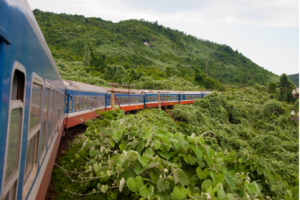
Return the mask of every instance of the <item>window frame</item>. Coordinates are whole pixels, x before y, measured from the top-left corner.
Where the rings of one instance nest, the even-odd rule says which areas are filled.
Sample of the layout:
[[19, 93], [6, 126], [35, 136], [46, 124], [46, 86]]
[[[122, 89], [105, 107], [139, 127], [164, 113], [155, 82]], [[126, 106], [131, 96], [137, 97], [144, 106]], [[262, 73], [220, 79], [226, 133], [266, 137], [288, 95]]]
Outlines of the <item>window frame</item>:
[[[41, 128], [42, 130], [41, 132], [40, 130], [39, 152], [38, 158], [39, 162], [39, 165], [41, 165], [43, 161], [47, 151], [48, 146], [49, 126], [50, 107], [51, 101], [50, 103], [51, 95], [51, 85], [48, 81], [44, 81], [43, 95], [42, 104], [42, 109], [43, 107], [42, 114], [42, 118], [41, 120], [43, 123], [44, 119], [44, 111], [45, 107], [44, 107], [46, 90], [49, 90], [48, 104], [47, 111], [47, 125], [46, 130], [47, 128], [45, 135], [45, 145], [44, 150], [40, 149], [41, 146], [40, 146], [42, 138], [42, 136], [44, 129], [43, 124]], [[45, 154], [42, 156], [41, 158], [41, 154]]]
[[54, 110], [55, 94], [55, 88], [56, 87], [52, 86], [50, 88], [50, 102], [51, 114], [50, 112], [50, 108], [49, 111], [48, 119], [49, 121], [51, 117], [51, 120], [49, 124], [50, 128], [49, 126], [50, 130], [48, 131], [47, 140], [48, 140], [47, 144], [47, 148], [49, 147], [52, 140], [54, 128], [53, 129], [54, 125]]
[[[22, 186], [23, 184], [22, 198], [28, 196], [29, 189], [30, 189], [33, 183], [34, 178], [29, 178], [31, 177], [35, 177], [37, 173], [37, 169], [39, 160], [38, 155], [39, 157], [39, 146], [40, 138], [39, 138], [41, 130], [42, 125], [41, 124], [41, 118], [43, 117], [40, 117], [39, 122], [33, 129], [29, 130], [31, 128], [29, 127], [30, 121], [30, 110], [29, 110], [28, 117], [28, 132], [26, 145], [26, 149], [25, 166], [23, 170], [24, 170], [24, 176]], [[34, 159], [32, 170], [28, 175], [27, 180], [25, 180], [27, 155], [27, 148], [28, 144], [34, 137], [38, 137], [34, 146], [38, 145], [37, 146], [37, 150], [35, 146], [33, 157]], [[34, 72], [32, 74], [30, 93], [30, 100], [29, 109], [30, 109], [31, 109], [32, 103], [32, 94], [33, 84], [36, 84], [41, 86], [42, 91], [44, 90], [44, 87], [43, 78], [38, 75]], [[42, 116], [42, 101], [43, 99], [41, 98], [40, 106], [41, 106], [40, 112], [40, 116]], [[41, 93], [41, 97], [43, 96], [43, 92], [42, 92]]]
[[[1, 193], [2, 193], [0, 197], [1, 199], [6, 197], [6, 196], [11, 190], [15, 183], [16, 183], [16, 188], [15, 192], [17, 193], [18, 189], [19, 181], [20, 164], [22, 147], [22, 137], [24, 125], [24, 113], [25, 107], [26, 85], [26, 70], [24, 66], [16, 60], [13, 65], [12, 74], [11, 73], [10, 93], [8, 113], [7, 127], [6, 134], [6, 143], [4, 155], [4, 159], [2, 177], [2, 183], [1, 187], [2, 187]], [[10, 130], [11, 114], [13, 110], [19, 108], [23, 109], [22, 110], [21, 119], [22, 122], [19, 135], [20, 136], [19, 140], [18, 161], [17, 168], [10, 177], [9, 177], [7, 182], [5, 183], [5, 177], [7, 161], [8, 151], [9, 134]], [[13, 78], [16, 70], [20, 71], [24, 76], [23, 100], [11, 100], [12, 96], [13, 82]]]

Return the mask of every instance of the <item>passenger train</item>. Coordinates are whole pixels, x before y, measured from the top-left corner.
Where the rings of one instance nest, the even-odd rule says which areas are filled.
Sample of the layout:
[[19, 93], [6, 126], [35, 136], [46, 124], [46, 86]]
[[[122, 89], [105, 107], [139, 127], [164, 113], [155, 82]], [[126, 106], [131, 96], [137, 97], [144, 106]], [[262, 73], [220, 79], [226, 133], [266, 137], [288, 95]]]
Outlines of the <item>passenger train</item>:
[[[0, 0], [0, 76], [1, 80], [0, 85], [0, 162], [0, 200], [25, 200], [44, 199], [51, 179], [51, 174], [62, 133], [66, 129], [98, 116], [97, 112], [112, 109], [112, 92], [109, 88], [99, 87], [67, 80], [62, 80], [42, 33], [26, 0]], [[211, 92], [168, 91], [146, 90], [131, 90], [127, 94], [125, 89], [115, 89], [115, 105], [127, 112], [158, 106], [158, 91], [162, 99], [161, 106], [168, 106], [178, 104], [189, 104]]]
[[[66, 87], [65, 106], [65, 111], [64, 128], [67, 129], [84, 122], [89, 119], [92, 119], [98, 116], [98, 111], [112, 110], [111, 89], [112, 88], [100, 87], [68, 80], [63, 80]], [[196, 99], [200, 99], [212, 92], [204, 91], [177, 91], [155, 90], [131, 90], [115, 88], [114, 93], [115, 99], [113, 104], [121, 109], [128, 112], [145, 108], [158, 107], [159, 102], [158, 97], [158, 92], [160, 92], [160, 98], [161, 106], [170, 106], [178, 104], [192, 104]]]

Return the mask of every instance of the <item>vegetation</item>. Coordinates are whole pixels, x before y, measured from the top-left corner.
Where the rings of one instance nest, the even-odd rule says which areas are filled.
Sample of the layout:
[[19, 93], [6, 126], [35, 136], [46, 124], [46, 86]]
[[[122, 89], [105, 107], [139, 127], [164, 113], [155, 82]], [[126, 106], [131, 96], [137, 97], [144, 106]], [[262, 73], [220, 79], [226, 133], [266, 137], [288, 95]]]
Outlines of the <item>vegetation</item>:
[[297, 74], [288, 75], [289, 80], [293, 82], [298, 88], [299, 86], [299, 73]]
[[[115, 23], [98, 18], [88, 18], [78, 15], [56, 14], [38, 10], [34, 10], [34, 14], [42, 31], [55, 60], [60, 65], [59, 69], [63, 78], [81, 81], [88, 83], [105, 84], [105, 81], [110, 81], [132, 83], [141, 82], [141, 77], [148, 76], [160, 84], [166, 80], [173, 76], [183, 79], [191, 83], [189, 85], [204, 87], [208, 89], [215, 89], [224, 90], [222, 84], [239, 85], [254, 85], [255, 83], [266, 85], [270, 82], [278, 82], [278, 76], [262, 68], [247, 58], [237, 51], [226, 45], [221, 45], [186, 34], [180, 31], [164, 27], [155, 22], [149, 22], [142, 20], [128, 20]], [[116, 75], [112, 76], [111, 68], [118, 69]], [[68, 65], [67, 69], [62, 68]], [[179, 90], [186, 90], [184, 87]], [[85, 77], [93, 77], [90, 79]]]
[[65, 156], [60, 159], [60, 167], [54, 171], [55, 187], [58, 195], [57, 199], [162, 199], [170, 199], [174, 200], [191, 199], [298, 199], [298, 164], [299, 160], [298, 137], [298, 122], [289, 121], [289, 111], [298, 105], [280, 102], [269, 98], [268, 92], [260, 92], [252, 87], [241, 90], [232, 90], [224, 94], [214, 93], [196, 102], [192, 105], [176, 105], [172, 112], [177, 121], [162, 111], [155, 109], [141, 111], [135, 115], [124, 115], [121, 110], [101, 112], [100, 118], [87, 122], [88, 128], [86, 133], [80, 136], [70, 145], [70, 149]]
[[278, 84], [279, 92], [278, 100], [279, 99], [281, 101], [293, 102], [294, 100], [293, 96], [292, 95], [292, 89], [293, 91], [296, 87], [293, 82], [291, 82], [286, 74], [282, 74], [280, 77], [280, 80]]

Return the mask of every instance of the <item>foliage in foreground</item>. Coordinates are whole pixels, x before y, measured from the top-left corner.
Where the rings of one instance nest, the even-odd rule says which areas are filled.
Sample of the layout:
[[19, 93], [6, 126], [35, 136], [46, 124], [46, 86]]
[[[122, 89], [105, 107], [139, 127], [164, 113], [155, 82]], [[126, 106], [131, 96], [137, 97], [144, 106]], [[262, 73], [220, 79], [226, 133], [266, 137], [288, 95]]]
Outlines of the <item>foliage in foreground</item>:
[[293, 185], [298, 185], [299, 180], [299, 176], [298, 172], [299, 168], [299, 122], [289, 120], [291, 110], [299, 111], [299, 102], [292, 104], [271, 99], [267, 92], [260, 92], [253, 88], [244, 88], [246, 89], [233, 90], [223, 94], [217, 93], [213, 93], [203, 99], [197, 101], [192, 105], [177, 105], [172, 111], [177, 120], [184, 121], [180, 123], [185, 134], [200, 133], [205, 136], [206, 143], [210, 144], [216, 151], [237, 151], [241, 149], [247, 150], [250, 155], [257, 155], [265, 159], [271, 164], [275, 171], [283, 177], [288, 182]]
[[204, 199], [292, 199], [298, 195], [297, 188], [292, 188], [275, 173], [270, 164], [263, 159], [246, 151], [232, 152], [224, 151], [216, 152], [213, 148], [206, 144], [204, 136], [186, 135], [181, 132], [182, 128], [175, 123], [172, 118], [162, 111], [156, 110], [148, 110], [142, 111], [135, 115], [128, 115], [124, 116], [122, 110], [104, 112], [100, 118], [94, 121], [89, 121], [87, 132], [76, 139], [65, 157], [60, 160], [61, 167], [53, 172], [56, 183], [56, 190], [60, 191], [58, 199], [78, 199], [82, 198], [89, 199], [158, 199], [163, 200]]

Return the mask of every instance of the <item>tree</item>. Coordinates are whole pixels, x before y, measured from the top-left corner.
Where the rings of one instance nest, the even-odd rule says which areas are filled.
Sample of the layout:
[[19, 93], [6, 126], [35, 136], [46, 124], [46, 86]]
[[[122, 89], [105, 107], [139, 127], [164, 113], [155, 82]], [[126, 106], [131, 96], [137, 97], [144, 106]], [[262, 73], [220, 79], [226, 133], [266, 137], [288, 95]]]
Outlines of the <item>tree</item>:
[[125, 63], [124, 66], [125, 69], [130, 69], [130, 67], [129, 63]]
[[296, 87], [293, 82], [290, 81], [287, 75], [285, 73], [280, 76], [280, 80], [278, 84], [279, 92], [278, 100], [281, 101], [293, 102], [294, 100], [293, 96], [292, 95], [292, 90], [296, 88]]
[[171, 75], [171, 68], [172, 67], [168, 66], [166, 68], [166, 77], [170, 77]]
[[195, 82], [198, 82], [196, 83], [201, 84], [204, 80], [206, 78], [206, 74], [200, 72], [199, 69], [196, 68], [194, 69], [195, 73], [195, 79], [194, 77]]
[[100, 69], [100, 70], [105, 68], [105, 64], [106, 56], [104, 55], [96, 56], [89, 42], [88, 42], [86, 46], [85, 45], [85, 49], [84, 64], [87, 66], [91, 65], [92, 66], [96, 68], [96, 69]]
[[277, 83], [275, 82], [270, 82], [268, 86], [268, 92], [271, 93], [275, 93], [277, 88]]

